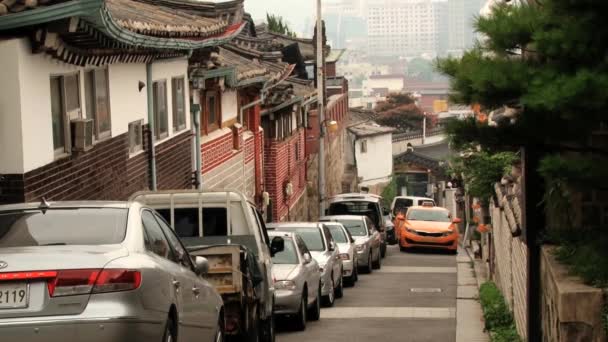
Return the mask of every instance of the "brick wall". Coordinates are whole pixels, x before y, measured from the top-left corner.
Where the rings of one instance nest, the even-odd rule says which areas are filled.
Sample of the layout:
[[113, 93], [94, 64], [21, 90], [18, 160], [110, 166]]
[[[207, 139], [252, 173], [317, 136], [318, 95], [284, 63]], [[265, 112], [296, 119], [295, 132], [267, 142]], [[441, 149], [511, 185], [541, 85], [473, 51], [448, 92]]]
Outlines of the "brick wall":
[[494, 249], [494, 258], [493, 262], [494, 266], [493, 278], [497, 285], [504, 295], [505, 299], [513, 313], [518, 332], [522, 337], [526, 338], [527, 322], [527, 247], [523, 241], [518, 237], [512, 237], [512, 235], [504, 213], [500, 208], [492, 206], [490, 210], [492, 219], [492, 241]]
[[[272, 211], [271, 217], [273, 221], [293, 220], [291, 211], [302, 199], [302, 195], [306, 190], [306, 169], [305, 146], [305, 129], [300, 128], [288, 139], [281, 141], [274, 139], [266, 139], [264, 150], [265, 190], [269, 193], [272, 202], [271, 207], [267, 209]], [[288, 198], [285, 193], [285, 187], [288, 182], [291, 182], [293, 186], [293, 195]]]
[[[130, 158], [128, 148], [128, 135], [124, 134], [98, 143], [89, 151], [76, 153], [22, 175], [5, 175], [1, 185], [0, 203], [11, 203], [27, 201], [37, 201], [44, 197], [48, 200], [126, 200], [132, 193], [149, 188], [148, 132], [147, 127], [144, 131], [145, 141], [145, 151]], [[183, 189], [191, 187], [191, 132], [185, 132], [157, 146], [158, 188], [169, 189]]]

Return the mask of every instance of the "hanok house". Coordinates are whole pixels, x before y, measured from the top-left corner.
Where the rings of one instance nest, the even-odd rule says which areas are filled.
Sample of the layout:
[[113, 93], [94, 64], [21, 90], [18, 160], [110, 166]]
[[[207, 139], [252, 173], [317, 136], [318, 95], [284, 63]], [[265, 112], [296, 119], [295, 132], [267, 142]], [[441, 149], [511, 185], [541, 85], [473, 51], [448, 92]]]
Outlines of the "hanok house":
[[175, 3], [162, 0], [152, 2], [127, 0], [52, 1], [38, 2], [4, 1], [0, 7], [0, 62], [4, 87], [0, 93], [0, 203], [31, 201], [45, 197], [50, 200], [125, 199], [133, 192], [144, 189], [191, 188], [193, 175], [191, 122], [190, 115], [188, 57], [192, 50], [202, 49], [228, 41], [242, 29], [238, 15], [223, 15], [220, 20], [208, 16], [217, 12], [208, 6], [206, 15], [173, 7]]

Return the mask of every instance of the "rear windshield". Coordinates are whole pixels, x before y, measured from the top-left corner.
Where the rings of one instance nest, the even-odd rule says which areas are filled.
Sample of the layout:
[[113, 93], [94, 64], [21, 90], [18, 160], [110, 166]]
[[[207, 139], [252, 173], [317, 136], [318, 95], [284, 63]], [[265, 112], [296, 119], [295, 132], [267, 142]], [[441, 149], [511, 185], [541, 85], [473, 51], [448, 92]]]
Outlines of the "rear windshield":
[[449, 216], [449, 212], [446, 210], [430, 210], [412, 209], [414, 210], [409, 210], [407, 215], [407, 219], [413, 221], [422, 221], [443, 222], [450, 222], [451, 220]]
[[61, 245], [95, 245], [118, 244], [124, 240], [126, 232], [128, 210], [111, 208], [75, 208], [63, 209], [50, 209], [45, 212], [38, 210], [29, 210], [5, 212], [0, 212], [0, 248]]
[[362, 220], [340, 220], [340, 223], [349, 231], [352, 236], [367, 236], [367, 232], [363, 222]]
[[[311, 251], [325, 251], [325, 245], [320, 229], [316, 228], [293, 228], [285, 228], [285, 230], [296, 233], [303, 239], [306, 244], [307, 248]], [[278, 228], [280, 230], [284, 228]]]
[[344, 232], [340, 226], [334, 225], [328, 225], [328, 227], [334, 240], [338, 243], [346, 243], [348, 242], [346, 234]]
[[273, 264], [298, 264], [298, 260], [297, 253], [293, 240], [290, 238], [284, 238], [285, 242], [284, 246], [284, 250], [275, 254], [272, 258]]
[[381, 225], [380, 216], [378, 218], [377, 203], [373, 202], [359, 201], [344, 201], [330, 204], [328, 215], [345, 215], [366, 216], [370, 218], [375, 225], [379, 226]]
[[[174, 211], [174, 229], [178, 236], [182, 238], [196, 237], [200, 237], [199, 228], [199, 208], [176, 208]], [[204, 237], [219, 236], [228, 236], [227, 223], [227, 212], [226, 208], [203, 208], [203, 216], [202, 220]], [[167, 222], [171, 223], [171, 214], [170, 209], [157, 209], [157, 211]]]

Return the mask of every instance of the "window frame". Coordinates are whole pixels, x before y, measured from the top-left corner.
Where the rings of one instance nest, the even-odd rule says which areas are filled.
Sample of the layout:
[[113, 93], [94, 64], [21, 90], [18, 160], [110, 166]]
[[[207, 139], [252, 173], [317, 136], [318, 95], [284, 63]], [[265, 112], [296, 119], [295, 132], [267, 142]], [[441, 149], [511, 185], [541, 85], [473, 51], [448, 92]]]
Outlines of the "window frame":
[[[171, 80], [172, 108], [173, 128], [173, 132], [179, 132], [185, 130], [187, 126], [186, 100], [186, 82], [184, 76], [172, 77]], [[182, 91], [182, 97], [181, 95], [183, 114], [183, 124], [179, 126], [178, 113], [178, 103], [177, 101], [179, 97], [176, 90], [178, 83], [181, 83]]]
[[367, 139], [362, 139], [361, 142], [360, 150], [361, 154], [365, 154], [368, 153]]
[[[168, 242], [169, 246], [172, 251], [175, 258], [175, 262], [188, 269], [194, 272], [195, 268], [190, 255], [178, 236], [170, 225], [166, 221], [163, 217], [156, 212], [151, 212], [158, 223]], [[178, 248], [183, 251], [183, 255], [181, 260], [178, 260]], [[174, 243], [171, 238], [175, 239]]]
[[[63, 146], [56, 148], [53, 140], [53, 148], [55, 159], [59, 158], [72, 154], [71, 120], [73, 115], [76, 118], [82, 118], [82, 100], [80, 83], [81, 79], [79, 71], [62, 74], [50, 75], [49, 79], [51, 107], [51, 118], [53, 121], [52, 105], [53, 101], [52, 86], [53, 80], [59, 80], [59, 97], [60, 113], [62, 124]], [[66, 98], [66, 85], [65, 78], [76, 76], [76, 85], [77, 83], [76, 91], [78, 103], [78, 108], [67, 111]]]
[[[155, 217], [154, 212], [145, 208], [140, 211], [140, 219], [142, 226], [142, 233], [144, 241], [144, 247], [145, 251], [156, 256], [169, 262], [176, 263], [176, 257], [169, 241], [162, 229], [161, 225]], [[166, 257], [160, 255], [154, 251], [148, 248], [145, 242], [146, 236], [149, 238], [148, 228], [146, 226], [144, 222], [144, 214], [146, 213], [150, 214], [152, 218], [157, 225], [162, 235], [162, 237], [166, 243], [168, 248], [168, 252]]]
[[[98, 68], [84, 71], [85, 85], [84, 83], [87, 112], [87, 117], [94, 119], [95, 141], [101, 141], [112, 137], [112, 120], [110, 100], [109, 73], [108, 67]], [[97, 77], [96, 73], [102, 70], [105, 75], [105, 81], [106, 99], [108, 116], [109, 126], [109, 130], [102, 132], [100, 130], [100, 122], [97, 111]]]
[[[201, 121], [202, 122], [203, 134], [209, 135], [208, 134], [221, 128], [222, 121], [221, 108], [221, 92], [216, 89], [211, 89], [204, 91], [204, 109], [201, 114], [203, 117]], [[215, 98], [215, 121], [211, 123], [209, 121], [209, 98]]]
[[[154, 125], [154, 135], [156, 140], [163, 140], [169, 136], [169, 126], [168, 119], [169, 119], [167, 95], [168, 90], [167, 87], [167, 81], [168, 80], [164, 79], [153, 81], [153, 103]], [[166, 115], [166, 131], [162, 132], [159, 124], [161, 121], [158, 103], [158, 99], [157, 94], [158, 90], [157, 88], [159, 84], [163, 84], [163, 98], [164, 108]]]

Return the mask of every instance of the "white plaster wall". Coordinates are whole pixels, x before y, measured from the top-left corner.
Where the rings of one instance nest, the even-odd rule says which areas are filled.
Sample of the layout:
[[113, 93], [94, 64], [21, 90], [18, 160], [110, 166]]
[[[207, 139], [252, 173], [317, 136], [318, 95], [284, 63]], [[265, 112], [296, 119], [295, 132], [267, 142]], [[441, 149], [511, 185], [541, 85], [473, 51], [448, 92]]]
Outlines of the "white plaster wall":
[[368, 184], [372, 184], [376, 181], [381, 182], [392, 175], [393, 170], [392, 141], [391, 134], [382, 135], [366, 138], [367, 142], [367, 153], [361, 153], [361, 138], [356, 143], [355, 152], [357, 160], [357, 166], [358, 176], [363, 178], [363, 182], [371, 182]]
[[0, 82], [0, 174], [23, 173], [23, 146], [20, 111], [21, 113], [20, 87], [16, 86], [19, 82], [18, 53], [19, 42], [16, 40], [7, 40], [5, 41], [0, 41], [0, 73], [2, 76], [2, 82]]
[[140, 64], [120, 64], [110, 65], [108, 69], [109, 79], [110, 104], [112, 131], [112, 136], [115, 137], [128, 132], [128, 126], [130, 122], [143, 119], [144, 123], [148, 123], [147, 114], [147, 89], [143, 88], [140, 93], [138, 86], [139, 81], [146, 82], [146, 65], [142, 63]]
[[363, 87], [364, 93], [368, 94], [375, 88], [388, 88], [390, 92], [395, 92], [402, 91], [405, 87], [405, 82], [403, 78], [391, 78], [371, 79], [371, 78], [363, 81]]
[[[167, 98], [169, 130], [169, 137], [157, 142], [159, 144], [169, 139], [177, 134], [182, 134], [185, 130], [189, 130], [191, 126], [190, 103], [188, 96], [189, 92], [189, 84], [187, 72], [188, 68], [188, 62], [187, 58], [180, 58], [171, 60], [154, 62], [152, 65], [152, 77], [153, 81], [166, 80], [167, 88]], [[172, 89], [171, 80], [174, 77], [184, 77], [185, 83], [185, 89], [186, 98], [185, 102], [186, 118], [186, 128], [178, 132], [174, 132], [173, 129]]]
[[238, 96], [236, 91], [231, 89], [226, 89], [222, 94], [221, 99], [222, 121], [225, 122], [237, 118], [238, 112]]

